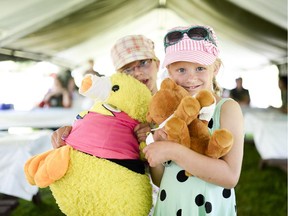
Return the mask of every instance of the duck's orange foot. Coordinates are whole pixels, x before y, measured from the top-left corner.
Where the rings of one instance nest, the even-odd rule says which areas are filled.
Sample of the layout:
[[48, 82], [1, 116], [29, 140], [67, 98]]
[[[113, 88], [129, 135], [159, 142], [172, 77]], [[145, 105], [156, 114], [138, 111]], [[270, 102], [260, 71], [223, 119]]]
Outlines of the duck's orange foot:
[[66, 145], [57, 149], [54, 149], [33, 157], [27, 161], [24, 167], [26, 178], [31, 185], [36, 185], [41, 188], [47, 187], [48, 186], [57, 180], [63, 177], [68, 169], [70, 157], [70, 146]]

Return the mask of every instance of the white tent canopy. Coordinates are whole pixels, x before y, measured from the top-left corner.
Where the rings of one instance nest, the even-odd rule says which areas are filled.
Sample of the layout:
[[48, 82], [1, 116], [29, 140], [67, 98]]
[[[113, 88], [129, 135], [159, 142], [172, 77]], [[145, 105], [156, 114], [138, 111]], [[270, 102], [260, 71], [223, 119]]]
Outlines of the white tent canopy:
[[0, 2], [1, 11], [0, 18], [0, 54], [29, 58], [49, 60], [72, 68], [84, 62], [89, 58], [100, 59], [104, 56], [110, 59], [110, 49], [112, 45], [119, 37], [129, 34], [143, 34], [155, 41], [159, 57], [163, 56], [162, 39], [168, 29], [177, 25], [188, 25], [192, 23], [209, 25], [213, 27], [217, 33], [222, 51], [222, 57], [227, 69], [232, 70], [244, 70], [253, 69], [272, 63], [280, 64], [287, 61], [287, 0], [268, 1], [256, 0], [233, 0], [229, 1], [219, 0], [210, 1], [206, 0], [201, 1], [183, 0], [147, 0], [143, 1], [137, 0], [51, 0], [47, 1], [43, 0], [10, 0]]
[[[287, 0], [266, 1], [262, 0], [147, 0], [29, 0], [22, 1], [15, 0], [0, 1], [0, 61], [9, 59], [16, 60], [30, 59], [49, 62], [77, 71], [78, 68], [86, 64], [88, 59], [94, 59], [96, 64], [94, 68], [102, 74], [109, 75], [114, 72], [110, 57], [110, 49], [117, 39], [127, 34], [144, 34], [155, 42], [157, 56], [162, 60], [164, 55], [163, 38], [167, 30], [178, 25], [203, 24], [213, 27], [217, 34], [221, 53], [221, 58], [224, 64], [219, 77], [220, 85], [225, 88], [231, 89], [235, 84], [234, 79], [241, 75], [244, 79], [244, 86], [250, 90], [253, 102], [258, 106], [266, 107], [272, 104], [279, 105], [280, 95], [277, 85], [277, 73], [275, 65], [287, 65]], [[257, 102], [259, 95], [267, 95], [266, 103]], [[161, 79], [166, 72], [162, 69], [159, 75]], [[281, 73], [287, 75], [287, 69], [284, 69]], [[276, 98], [277, 102], [269, 102]], [[0, 65], [0, 76], [2, 71]]]

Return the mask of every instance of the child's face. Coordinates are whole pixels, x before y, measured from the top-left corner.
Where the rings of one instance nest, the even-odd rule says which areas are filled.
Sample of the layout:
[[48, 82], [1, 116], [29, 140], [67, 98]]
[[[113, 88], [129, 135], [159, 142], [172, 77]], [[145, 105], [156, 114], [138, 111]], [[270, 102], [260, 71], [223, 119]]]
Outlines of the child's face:
[[207, 66], [196, 63], [187, 62], [181, 61], [183, 62], [177, 62], [173, 63], [168, 66], [168, 71], [171, 79], [173, 79], [177, 84], [182, 86], [183, 87], [192, 95], [196, 94], [198, 92], [203, 89], [205, 89], [212, 90], [213, 82], [213, 76], [217, 74], [218, 71], [214, 65], [211, 65]]
[[156, 93], [157, 89], [157, 82], [156, 84], [157, 78], [157, 73], [159, 69], [159, 61], [157, 61], [149, 59], [144, 59], [146, 60], [135, 61], [128, 64], [121, 68], [120, 71], [127, 74], [132, 76], [141, 82], [146, 85], [153, 94]]

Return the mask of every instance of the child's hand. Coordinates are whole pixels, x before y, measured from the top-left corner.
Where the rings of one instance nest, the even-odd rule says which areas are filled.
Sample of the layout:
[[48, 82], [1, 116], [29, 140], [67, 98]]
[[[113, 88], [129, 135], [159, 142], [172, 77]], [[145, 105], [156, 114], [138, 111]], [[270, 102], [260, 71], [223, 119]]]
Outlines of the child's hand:
[[158, 129], [154, 131], [153, 137], [154, 141], [163, 141], [167, 140], [167, 135], [165, 131], [163, 130], [165, 129]]
[[55, 131], [53, 133], [51, 139], [52, 145], [54, 149], [58, 148], [67, 144], [65, 142], [64, 140], [70, 133], [72, 129], [72, 126], [62, 126], [64, 127], [59, 128]]
[[151, 129], [148, 123], [140, 123], [142, 124], [138, 124], [134, 129], [134, 132], [137, 137], [139, 143], [141, 142], [145, 142], [146, 140], [147, 135], [151, 130]]
[[168, 156], [168, 154], [172, 148], [175, 143], [164, 141], [157, 141], [159, 142], [150, 143], [152, 144], [148, 145], [143, 149], [143, 153], [145, 154], [145, 158], [146, 158], [148, 162], [150, 167], [155, 167], [160, 164], [162, 164], [167, 161], [171, 160]]

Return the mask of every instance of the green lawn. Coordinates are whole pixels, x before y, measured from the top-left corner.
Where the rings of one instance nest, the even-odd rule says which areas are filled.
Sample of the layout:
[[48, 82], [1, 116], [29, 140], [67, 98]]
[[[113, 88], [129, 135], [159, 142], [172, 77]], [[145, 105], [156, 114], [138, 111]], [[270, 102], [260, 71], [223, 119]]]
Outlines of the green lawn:
[[[260, 157], [256, 150], [254, 145], [250, 143], [245, 143], [245, 151], [242, 171], [240, 181], [235, 189], [237, 202], [238, 216], [273, 216], [271, 215], [280, 216], [287, 216], [287, 174], [283, 171], [274, 167], [268, 167], [264, 169], [259, 169], [259, 163]], [[58, 208], [48, 188], [40, 190], [42, 202], [39, 206], [24, 200], [20, 200], [20, 205], [13, 211], [12, 216], [57, 216], [63, 215]]]
[[243, 164], [240, 180], [236, 188], [236, 194], [238, 209], [238, 215], [241, 216], [273, 216], [271, 215], [280, 216], [287, 216], [287, 173], [275, 167], [266, 167], [263, 169], [259, 169], [259, 165], [260, 157], [253, 144], [248, 143], [245, 144], [245, 148]]
[[59, 209], [48, 187], [44, 189], [40, 189], [41, 203], [36, 205], [32, 202], [20, 199], [20, 203], [18, 207], [12, 212], [11, 216], [62, 216], [64, 215]]

